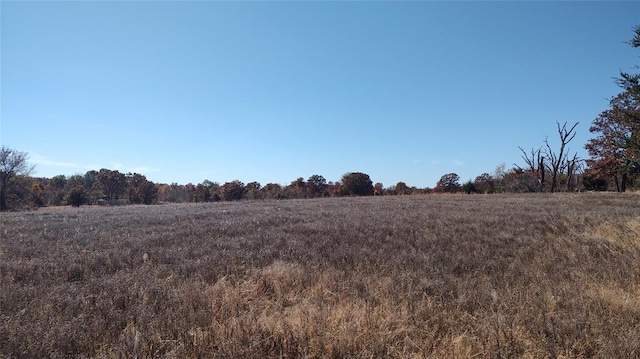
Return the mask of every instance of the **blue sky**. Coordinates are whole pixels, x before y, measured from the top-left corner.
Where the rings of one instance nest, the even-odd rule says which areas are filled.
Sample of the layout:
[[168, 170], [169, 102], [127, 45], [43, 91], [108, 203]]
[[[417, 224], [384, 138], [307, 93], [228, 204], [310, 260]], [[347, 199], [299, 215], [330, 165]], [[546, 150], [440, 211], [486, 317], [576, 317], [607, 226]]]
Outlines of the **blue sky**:
[[288, 184], [296, 178], [319, 174], [334, 182], [347, 172], [361, 171], [388, 187], [401, 180], [412, 186], [433, 187], [442, 175], [454, 171], [465, 181], [485, 172], [492, 173], [499, 164], [522, 163], [518, 147], [539, 147], [546, 136], [556, 144], [556, 122], [580, 122], [571, 150], [587, 158], [583, 146], [590, 137], [589, 125], [619, 91], [612, 78], [638, 64], [639, 52], [623, 42], [631, 40], [633, 26], [640, 24], [640, 2], [174, 2], [167, 1], [39, 2], [1, 1], [0, 5], [1, 27], [1, 145], [28, 152], [39, 176], [70, 175], [103, 168], [142, 173], [155, 182], [199, 183], [206, 179], [222, 183], [233, 180]]

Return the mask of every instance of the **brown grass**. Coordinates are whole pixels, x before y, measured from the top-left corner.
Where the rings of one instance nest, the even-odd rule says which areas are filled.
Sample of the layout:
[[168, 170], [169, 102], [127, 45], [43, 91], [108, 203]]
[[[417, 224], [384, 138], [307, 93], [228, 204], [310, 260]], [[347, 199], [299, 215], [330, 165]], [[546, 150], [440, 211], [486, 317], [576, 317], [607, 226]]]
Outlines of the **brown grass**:
[[640, 198], [639, 194], [578, 194], [443, 196], [416, 196], [303, 200], [51, 210], [23, 213], [1, 213], [0, 251], [0, 357], [191, 358], [300, 358], [455, 358], [563, 357], [640, 358]]

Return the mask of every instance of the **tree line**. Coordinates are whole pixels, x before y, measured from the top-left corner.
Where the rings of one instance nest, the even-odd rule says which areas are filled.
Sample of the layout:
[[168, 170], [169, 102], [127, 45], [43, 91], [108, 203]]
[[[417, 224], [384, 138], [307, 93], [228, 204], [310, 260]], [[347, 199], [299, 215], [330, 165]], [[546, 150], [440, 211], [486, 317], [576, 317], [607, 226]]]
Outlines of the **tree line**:
[[[492, 174], [484, 173], [462, 184], [457, 173], [449, 173], [442, 176], [434, 188], [409, 187], [404, 181], [388, 187], [379, 182], [374, 184], [367, 173], [353, 172], [345, 173], [339, 181], [332, 182], [317, 174], [306, 179], [299, 177], [287, 185], [269, 183], [263, 186], [257, 182], [244, 183], [238, 180], [222, 184], [206, 180], [198, 184], [158, 184], [137, 173], [122, 173], [116, 170], [103, 169], [70, 176], [59, 175], [51, 178], [37, 178], [30, 176], [34, 169], [28, 162], [28, 153], [4, 147], [0, 149], [0, 211], [63, 205], [79, 206], [86, 204], [106, 205], [129, 204], [152, 204], [166, 202], [201, 202], [232, 201], [246, 199], [283, 199], [343, 196], [398, 195], [437, 193], [459, 193], [548, 192], [586, 190], [604, 191], [611, 190], [621, 192], [640, 187], [640, 75], [621, 72], [616, 81], [623, 91], [610, 100], [610, 107], [598, 115], [588, 130], [594, 135], [585, 146], [590, 158], [582, 159], [570, 152], [569, 145], [576, 135], [577, 122], [572, 125], [556, 123], [559, 142], [557, 148], [545, 137], [542, 146], [528, 150], [519, 147], [524, 164], [515, 164], [509, 169], [502, 163]], [[640, 26], [636, 26], [630, 46], [640, 48]]]

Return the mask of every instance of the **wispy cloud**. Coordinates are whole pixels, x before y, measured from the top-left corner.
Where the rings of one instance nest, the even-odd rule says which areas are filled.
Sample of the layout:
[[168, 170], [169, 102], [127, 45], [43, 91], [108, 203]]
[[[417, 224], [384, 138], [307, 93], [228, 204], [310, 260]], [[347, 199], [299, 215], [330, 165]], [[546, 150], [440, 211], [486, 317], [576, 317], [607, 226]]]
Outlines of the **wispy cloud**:
[[128, 172], [140, 173], [144, 173], [157, 172], [161, 170], [158, 168], [154, 168], [145, 166], [142, 166], [138, 167], [134, 167], [128, 168]]
[[124, 172], [141, 173], [145, 173], [160, 172], [159, 168], [147, 166], [140, 166], [130, 167], [120, 162], [114, 161], [108, 161], [107, 164], [82, 164], [74, 162], [61, 161], [48, 158], [35, 152], [30, 152], [29, 162], [37, 165], [57, 167], [72, 169], [94, 170], [98, 171], [103, 168]]
[[109, 162], [111, 169], [119, 170], [123, 168], [123, 164], [119, 162], [115, 161], [109, 161]]
[[29, 161], [35, 164], [40, 165], [45, 165], [59, 167], [65, 167], [67, 168], [82, 167], [76, 163], [52, 160], [46, 157], [40, 155], [36, 153], [32, 152], [30, 155]]
[[467, 164], [463, 161], [458, 159], [453, 159], [455, 160], [433, 160], [429, 162], [433, 165], [452, 165], [461, 166]]

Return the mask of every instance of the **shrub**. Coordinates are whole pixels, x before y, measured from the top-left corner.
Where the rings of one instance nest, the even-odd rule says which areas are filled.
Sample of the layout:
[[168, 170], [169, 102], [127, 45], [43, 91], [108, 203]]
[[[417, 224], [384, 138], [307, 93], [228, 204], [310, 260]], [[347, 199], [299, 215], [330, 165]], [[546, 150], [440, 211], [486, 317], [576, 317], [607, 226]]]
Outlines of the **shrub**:
[[341, 194], [344, 194], [354, 196], [370, 196], [374, 194], [374, 188], [373, 183], [368, 175], [363, 173], [357, 172], [344, 174], [342, 178], [342, 183]]
[[476, 193], [478, 192], [473, 181], [469, 180], [470, 181], [465, 182], [462, 186], [463, 191], [467, 194]]
[[76, 207], [80, 207], [83, 204], [87, 203], [88, 199], [88, 196], [85, 190], [82, 186], [76, 186], [67, 194], [65, 202], [69, 205]]

